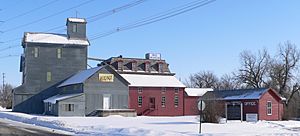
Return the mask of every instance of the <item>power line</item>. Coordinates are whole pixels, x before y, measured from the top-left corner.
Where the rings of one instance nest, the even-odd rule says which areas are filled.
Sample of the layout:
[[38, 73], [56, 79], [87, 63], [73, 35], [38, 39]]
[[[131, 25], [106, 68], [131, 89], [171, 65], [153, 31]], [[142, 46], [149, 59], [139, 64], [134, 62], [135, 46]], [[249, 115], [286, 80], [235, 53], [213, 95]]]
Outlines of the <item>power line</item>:
[[5, 30], [2, 32], [4, 33], [19, 29], [20, 28], [30, 25], [37, 23], [49, 18], [63, 13], [73, 9], [76, 8], [80, 7], [89, 3], [93, 1], [96, 1], [94, 0], [89, 0], [87, 1], [86, 1], [70, 8], [60, 11], [45, 17], [39, 19], [28, 23], [17, 26], [16, 27]]
[[88, 22], [93, 22], [103, 18], [111, 15], [121, 11], [132, 7], [140, 4], [148, 0], [136, 0], [138, 1], [134, 1], [125, 5], [115, 8], [111, 10], [106, 11], [96, 15], [91, 16], [87, 18]]
[[[145, 2], [146, 1], [148, 0], [137, 0], [132, 2], [131, 2], [127, 4], [123, 5], [119, 7], [114, 8], [110, 10], [103, 12], [100, 13], [92, 16], [90, 16], [86, 18], [88, 23], [91, 23], [101, 19], [109, 16], [119, 12], [130, 8]], [[46, 32], [62, 28], [63, 27], [65, 26], [63, 25], [59, 25], [61, 26], [58, 26], [51, 28], [47, 30], [46, 31]]]
[[58, 1], [59, 0], [53, 0], [41, 6], [30, 10], [26, 12], [20, 14], [12, 17], [5, 20], [4, 21], [5, 23], [12, 20], [16, 19], [16, 18], [24, 16], [35, 11], [48, 6]]
[[6, 50], [7, 50], [21, 46], [19, 45], [13, 45], [15, 46], [10, 46], [6, 48], [0, 49], [0, 52], [2, 52]]
[[[87, 17], [88, 22], [91, 23], [101, 19], [109, 16], [119, 12], [130, 8], [145, 2], [146, 1], [148, 0], [137, 0], [126, 4], [119, 7], [114, 8], [110, 10], [97, 14], [89, 17]], [[66, 25], [59, 25], [61, 26], [57, 26], [44, 31], [44, 32], [48, 32], [50, 31], [59, 29], [59, 30], [63, 30], [65, 29], [61, 29]], [[23, 39], [21, 38], [17, 38], [9, 40], [2, 42], [5, 43], [11, 42]]]
[[139, 21], [137, 21], [121, 27], [118, 27], [109, 31], [99, 34], [94, 35], [90, 40], [91, 41], [107, 36], [118, 32], [127, 30], [139, 27], [150, 24], [166, 19], [179, 15], [184, 13], [195, 9], [209, 4], [217, 0], [200, 0], [202, 1], [197, 0], [197, 1], [192, 2], [176, 8], [174, 8], [163, 13], [145, 18]]
[[13, 55], [0, 56], [0, 59], [8, 58], [13, 57], [19, 57], [19, 55], [15, 55], [17, 54]]

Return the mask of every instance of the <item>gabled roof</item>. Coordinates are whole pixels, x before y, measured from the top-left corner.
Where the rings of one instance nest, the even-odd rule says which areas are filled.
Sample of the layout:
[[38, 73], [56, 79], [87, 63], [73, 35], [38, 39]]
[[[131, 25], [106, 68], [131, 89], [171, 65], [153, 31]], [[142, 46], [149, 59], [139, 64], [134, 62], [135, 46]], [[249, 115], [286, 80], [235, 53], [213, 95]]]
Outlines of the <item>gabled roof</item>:
[[37, 33], [27, 32], [24, 34], [24, 38], [23, 41], [27, 43], [44, 43], [61, 44], [78, 45], [89, 45], [89, 41], [86, 39], [69, 39], [66, 34], [62, 34], [46, 33]]
[[214, 91], [213, 90], [212, 88], [185, 88], [185, 91], [188, 96], [203, 96], [206, 92], [210, 91]]
[[127, 80], [130, 84], [129, 86], [140, 87], [185, 87], [185, 85], [180, 82], [175, 76], [169, 75], [153, 75], [135, 74], [121, 74], [121, 76]]
[[59, 94], [48, 98], [42, 101], [45, 103], [48, 102], [54, 104], [58, 101], [64, 100], [70, 98], [79, 96], [83, 94], [84, 93], [78, 93], [74, 94]]
[[82, 83], [90, 77], [95, 73], [100, 70], [100, 69], [104, 67], [105, 66], [100, 66], [102, 67], [97, 67], [81, 71], [72, 76], [59, 85], [57, 86], [60, 87], [61, 87], [69, 85], [77, 84]]
[[95, 74], [97, 72], [103, 68], [108, 68], [109, 72], [110, 70], [115, 75], [122, 78], [123, 81], [127, 84], [129, 84], [129, 82], [127, 81], [109, 65], [104, 65], [102, 66], [101, 66], [85, 70], [83, 70], [75, 74], [64, 81], [64, 82], [57, 86], [58, 87], [62, 87], [70, 85], [83, 83], [89, 78]]
[[270, 89], [264, 88], [261, 88], [257, 89], [248, 89], [230, 90], [225, 90], [211, 91], [204, 94], [202, 98], [205, 100], [212, 100], [210, 99], [217, 100], [234, 100], [251, 99], [256, 99], [254, 100], [260, 99], [262, 95], [268, 91]]

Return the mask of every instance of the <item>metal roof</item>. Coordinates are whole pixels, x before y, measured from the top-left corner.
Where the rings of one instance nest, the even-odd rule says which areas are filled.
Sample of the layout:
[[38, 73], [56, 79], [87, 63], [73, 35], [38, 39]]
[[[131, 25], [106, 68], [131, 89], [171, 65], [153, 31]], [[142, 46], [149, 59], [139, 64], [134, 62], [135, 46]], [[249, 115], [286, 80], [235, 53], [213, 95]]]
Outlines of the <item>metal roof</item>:
[[44, 43], [61, 44], [78, 45], [84, 45], [88, 46], [89, 45], [89, 41], [86, 39], [69, 39], [67, 35], [66, 34], [62, 34], [46, 33], [40, 33], [30, 32], [26, 32], [24, 38], [24, 42], [31, 43]]
[[100, 70], [100, 69], [104, 67], [105, 66], [99, 66], [101, 67], [97, 67], [81, 71], [74, 75], [69, 78], [59, 85], [57, 86], [60, 87], [61, 87], [69, 85], [82, 83], [90, 77], [95, 73]]
[[84, 93], [78, 93], [74, 94], [59, 94], [48, 98], [42, 101], [44, 102], [48, 102], [54, 104], [58, 101], [64, 100], [70, 98], [82, 95]]
[[260, 99], [260, 98], [263, 94], [269, 90], [270, 89], [264, 88], [259, 88], [257, 89], [248, 89], [230, 90], [226, 90], [210, 91], [204, 94], [202, 98], [205, 100], [212, 100], [210, 99], [217, 100], [234, 100], [251, 99]]

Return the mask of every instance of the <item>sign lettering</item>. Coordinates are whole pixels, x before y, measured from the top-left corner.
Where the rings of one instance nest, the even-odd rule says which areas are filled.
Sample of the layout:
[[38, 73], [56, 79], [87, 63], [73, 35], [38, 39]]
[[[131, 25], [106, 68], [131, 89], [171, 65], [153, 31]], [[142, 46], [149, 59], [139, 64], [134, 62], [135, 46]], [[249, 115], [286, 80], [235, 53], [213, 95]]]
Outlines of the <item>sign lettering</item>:
[[247, 106], [255, 106], [256, 104], [256, 102], [244, 102], [244, 105]]
[[102, 82], [113, 82], [114, 78], [114, 75], [112, 74], [101, 74], [100, 72], [99, 77], [99, 81]]

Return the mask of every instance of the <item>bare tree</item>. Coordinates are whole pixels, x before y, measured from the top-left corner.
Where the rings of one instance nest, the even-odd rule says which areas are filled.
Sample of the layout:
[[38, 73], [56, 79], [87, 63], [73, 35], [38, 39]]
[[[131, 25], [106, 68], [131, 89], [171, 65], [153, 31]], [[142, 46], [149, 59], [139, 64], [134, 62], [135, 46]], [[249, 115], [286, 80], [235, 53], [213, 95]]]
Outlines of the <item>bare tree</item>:
[[287, 100], [287, 104], [288, 106], [291, 99], [292, 99], [295, 94], [296, 93], [300, 91], [300, 81], [297, 77], [297, 73], [300, 56], [300, 53], [296, 46], [288, 41], [283, 44], [284, 45], [280, 44], [279, 47], [279, 51], [277, 57], [276, 57], [271, 61], [270, 66], [269, 75], [271, 79], [271, 86], [277, 89], [278, 89], [279, 94], [286, 96]]
[[222, 90], [236, 89], [243, 88], [242, 85], [242, 84], [238, 79], [233, 76], [235, 75], [224, 74], [226, 75], [224, 75], [220, 78], [219, 85], [219, 89]]
[[203, 71], [193, 75], [192, 80], [192, 81], [195, 86], [195, 87], [200, 88], [214, 88], [214, 89], [218, 88], [218, 83], [219, 79], [218, 78], [215, 74], [209, 71]]
[[1, 88], [0, 97], [0, 106], [4, 107], [8, 109], [10, 109], [12, 106], [12, 92], [13, 86], [9, 84], [5, 84], [4, 86], [4, 90], [2, 86]]
[[237, 78], [248, 87], [255, 88], [260, 88], [265, 86], [266, 84], [266, 71], [268, 70], [268, 66], [267, 65], [269, 60], [269, 56], [267, 50], [261, 50], [263, 51], [259, 51], [257, 55], [252, 53], [249, 51], [244, 51], [240, 54], [241, 64], [242, 65], [237, 74]]

